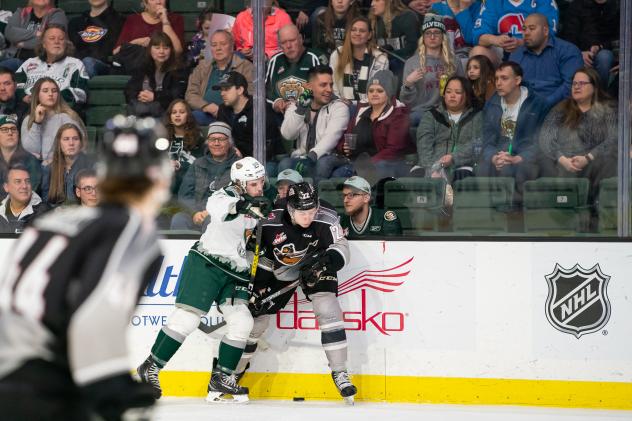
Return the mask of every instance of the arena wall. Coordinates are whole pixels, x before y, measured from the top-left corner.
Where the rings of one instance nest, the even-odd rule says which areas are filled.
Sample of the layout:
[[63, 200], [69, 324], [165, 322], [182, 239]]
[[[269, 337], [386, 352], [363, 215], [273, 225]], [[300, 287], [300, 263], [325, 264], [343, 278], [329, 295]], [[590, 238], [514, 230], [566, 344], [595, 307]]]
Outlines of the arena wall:
[[[349, 367], [359, 391], [358, 400], [431, 403], [496, 404], [632, 409], [632, 256], [629, 243], [535, 242], [369, 242], [351, 242], [351, 261], [340, 274], [340, 294], [349, 344]], [[310, 304], [299, 294], [276, 319], [244, 380], [251, 389], [251, 398], [276, 398], [337, 399]], [[166, 259], [156, 280], [150, 284], [130, 325], [131, 366], [137, 366], [147, 356], [156, 334], [173, 308], [178, 277], [191, 240], [164, 240]], [[160, 376], [166, 395], [204, 396], [218, 340], [199, 331], [190, 336]], [[222, 318], [214, 308], [204, 322], [216, 325]], [[1, 240], [0, 253], [4, 256], [10, 251], [12, 240]]]

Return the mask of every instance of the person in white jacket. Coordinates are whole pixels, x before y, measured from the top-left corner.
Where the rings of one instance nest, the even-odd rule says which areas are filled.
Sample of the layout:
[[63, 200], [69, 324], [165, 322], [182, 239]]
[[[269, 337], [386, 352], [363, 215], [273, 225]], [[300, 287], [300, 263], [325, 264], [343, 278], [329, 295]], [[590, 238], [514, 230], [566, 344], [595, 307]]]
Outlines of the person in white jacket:
[[380, 70], [388, 70], [389, 66], [388, 57], [376, 47], [370, 22], [365, 16], [358, 16], [350, 22], [350, 30], [346, 33], [343, 45], [335, 50], [331, 55], [329, 63], [334, 73], [334, 94], [342, 99], [354, 104], [367, 101], [367, 93], [368, 81]]
[[279, 172], [289, 168], [297, 171], [303, 176], [313, 177], [316, 185], [320, 179], [328, 178], [340, 159], [346, 159], [335, 154], [335, 149], [348, 124], [349, 118], [349, 108], [344, 102], [336, 97], [333, 92], [333, 70], [327, 65], [317, 65], [310, 69], [308, 76], [308, 87], [297, 101], [290, 104], [286, 110], [281, 128], [281, 134], [284, 138], [296, 142], [290, 156], [281, 160], [278, 167]]

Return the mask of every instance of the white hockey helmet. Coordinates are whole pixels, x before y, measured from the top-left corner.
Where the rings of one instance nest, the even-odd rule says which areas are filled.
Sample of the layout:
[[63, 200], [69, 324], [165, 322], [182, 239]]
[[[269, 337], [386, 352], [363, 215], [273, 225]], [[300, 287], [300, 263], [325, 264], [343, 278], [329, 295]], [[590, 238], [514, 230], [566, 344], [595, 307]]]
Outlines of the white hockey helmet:
[[246, 157], [237, 161], [232, 164], [230, 174], [232, 182], [239, 185], [245, 190], [247, 181], [253, 181], [263, 177], [266, 175], [264, 166], [253, 157]]

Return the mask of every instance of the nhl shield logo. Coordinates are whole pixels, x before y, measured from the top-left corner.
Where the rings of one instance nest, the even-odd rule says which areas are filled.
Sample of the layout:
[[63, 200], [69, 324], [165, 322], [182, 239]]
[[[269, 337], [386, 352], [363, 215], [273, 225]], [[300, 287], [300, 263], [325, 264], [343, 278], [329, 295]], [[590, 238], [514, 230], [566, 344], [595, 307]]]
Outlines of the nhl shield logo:
[[606, 325], [610, 317], [611, 311], [611, 305], [607, 295], [607, 287], [610, 277], [602, 273], [599, 264], [588, 270], [584, 269], [577, 263], [572, 269], [566, 269], [556, 264], [555, 268], [551, 274], [545, 276], [549, 288], [546, 303], [546, 316], [551, 325], [561, 332], [572, 334], [579, 339], [582, 335], [596, 332]]

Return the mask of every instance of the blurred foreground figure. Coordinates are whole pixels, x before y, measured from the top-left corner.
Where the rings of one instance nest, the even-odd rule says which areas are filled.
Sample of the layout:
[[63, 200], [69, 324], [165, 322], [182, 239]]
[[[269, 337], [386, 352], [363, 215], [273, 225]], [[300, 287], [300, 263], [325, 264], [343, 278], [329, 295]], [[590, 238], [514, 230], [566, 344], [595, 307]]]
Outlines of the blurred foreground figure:
[[39, 218], [25, 230], [13, 247], [13, 251], [0, 282], [0, 404], [3, 420], [148, 420], [154, 400], [150, 386], [134, 381], [130, 375], [125, 334], [130, 318], [147, 283], [156, 276], [162, 260], [154, 225], [155, 214], [168, 198], [172, 172], [167, 153], [168, 143], [153, 119], [140, 120], [118, 116], [109, 122], [98, 166], [98, 185], [101, 201], [98, 207], [69, 207]]

